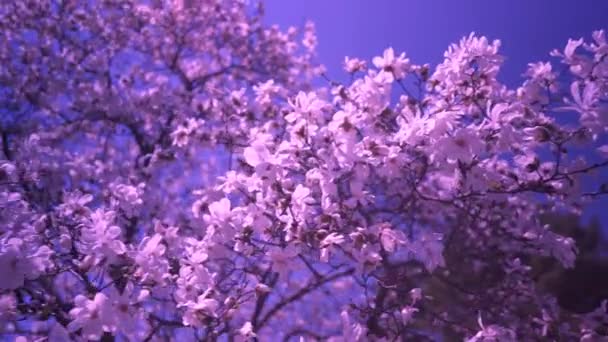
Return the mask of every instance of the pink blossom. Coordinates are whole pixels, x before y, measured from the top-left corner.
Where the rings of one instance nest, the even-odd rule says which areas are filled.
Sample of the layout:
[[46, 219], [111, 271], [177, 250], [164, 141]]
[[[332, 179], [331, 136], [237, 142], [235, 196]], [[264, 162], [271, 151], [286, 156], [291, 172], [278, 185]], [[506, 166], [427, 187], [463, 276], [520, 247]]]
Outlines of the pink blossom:
[[239, 334], [245, 338], [246, 339], [251, 339], [256, 337], [257, 336], [253, 330], [253, 326], [251, 322], [247, 321], [249, 322], [245, 322], [241, 328], [239, 330]]
[[335, 233], [332, 232], [324, 238], [321, 242], [321, 253], [320, 260], [324, 262], [328, 262], [329, 260], [330, 252], [334, 244], [335, 245], [339, 245], [343, 243], [344, 242], [344, 238], [342, 235]]
[[92, 300], [89, 299], [82, 295], [78, 295], [75, 299], [75, 306], [70, 312], [70, 316], [74, 319], [68, 326], [68, 330], [73, 332], [82, 328], [82, 335], [86, 338], [92, 340], [99, 340], [104, 332], [111, 332], [115, 327], [115, 318], [113, 315], [108, 297], [102, 293], [97, 293]]
[[122, 232], [120, 227], [113, 224], [115, 217], [115, 213], [111, 211], [105, 211], [102, 209], [97, 209], [90, 215], [90, 219], [86, 222], [83, 231], [83, 236], [81, 241], [83, 250], [93, 252], [97, 257], [108, 256], [113, 257], [119, 255], [123, 255], [126, 251], [125, 243], [119, 239]]
[[263, 106], [267, 106], [272, 102], [272, 97], [279, 93], [280, 87], [275, 84], [274, 80], [271, 79], [267, 81], [259, 84], [253, 87], [253, 89], [256, 94], [256, 102]]
[[353, 58], [345, 57], [344, 62], [344, 70], [349, 73], [354, 73], [358, 71], [364, 71], [366, 67], [366, 62], [357, 58]]
[[402, 79], [409, 70], [408, 70], [410, 66], [409, 61], [410, 60], [405, 57], [405, 53], [401, 53], [399, 56], [395, 56], [393, 48], [387, 48], [384, 52], [382, 57], [374, 57], [372, 61], [375, 66], [383, 71], [393, 75], [397, 80]]
[[366, 333], [366, 328], [360, 324], [355, 322], [352, 322], [349, 314], [346, 310], [341, 312], [342, 330], [342, 335], [345, 341], [360, 341], [364, 340]]
[[308, 117], [314, 118], [320, 114], [322, 110], [325, 106], [325, 102], [318, 98], [317, 94], [310, 92], [299, 92], [294, 100], [289, 100], [290, 105], [294, 111], [286, 116], [285, 118], [289, 123], [293, 123], [303, 116]]
[[408, 324], [412, 321], [414, 314], [419, 311], [417, 308], [409, 306], [405, 306], [400, 312], [403, 323], [407, 325]]
[[230, 200], [226, 198], [223, 198], [218, 201], [209, 204], [209, 214], [204, 216], [205, 221], [211, 224], [216, 224], [220, 225], [224, 223], [229, 220], [231, 212], [231, 205]]

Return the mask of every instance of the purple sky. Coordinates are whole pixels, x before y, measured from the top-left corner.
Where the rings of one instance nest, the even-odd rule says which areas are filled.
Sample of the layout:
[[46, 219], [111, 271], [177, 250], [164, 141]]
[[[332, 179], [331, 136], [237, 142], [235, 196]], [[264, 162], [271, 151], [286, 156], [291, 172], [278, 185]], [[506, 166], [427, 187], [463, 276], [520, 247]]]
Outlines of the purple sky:
[[386, 0], [365, 1], [361, 0], [267, 0], [266, 5], [267, 22], [286, 27], [290, 25], [300, 26], [307, 20], [315, 21], [319, 40], [318, 52], [320, 61], [328, 67], [330, 74], [339, 74], [344, 55], [368, 59], [381, 53], [385, 47], [392, 46], [398, 51], [404, 51], [414, 62], [434, 64], [441, 60], [443, 53], [449, 44], [474, 31], [489, 38], [502, 40], [502, 54], [508, 57], [501, 75], [504, 82], [517, 82], [528, 62], [549, 59], [548, 53], [554, 48], [563, 48], [568, 38], [590, 37], [591, 31], [608, 27], [608, 1], [574, 0], [554, 1], [504, 0], [484, 1], [464, 0], [460, 1]]
[[[507, 58], [499, 76], [500, 80], [513, 87], [520, 83], [527, 64], [531, 62], [550, 60], [549, 53], [554, 47], [562, 50], [569, 38], [590, 38], [592, 30], [608, 29], [608, 1], [576, 0], [499, 0], [485, 1], [463, 0], [458, 1], [394, 0], [266, 0], [266, 22], [286, 28], [291, 25], [300, 27], [308, 20], [312, 20], [316, 25], [319, 43], [318, 50], [319, 61], [327, 67], [330, 78], [343, 80], [345, 76], [340, 69], [345, 56], [358, 57], [369, 61], [373, 56], [380, 55], [386, 47], [391, 46], [398, 52], [405, 52], [414, 63], [439, 63], [447, 46], [473, 31], [492, 39], [502, 40], [501, 54]], [[596, 215], [600, 217], [604, 227], [608, 229], [608, 200], [604, 199], [599, 203], [592, 205], [586, 216]]]

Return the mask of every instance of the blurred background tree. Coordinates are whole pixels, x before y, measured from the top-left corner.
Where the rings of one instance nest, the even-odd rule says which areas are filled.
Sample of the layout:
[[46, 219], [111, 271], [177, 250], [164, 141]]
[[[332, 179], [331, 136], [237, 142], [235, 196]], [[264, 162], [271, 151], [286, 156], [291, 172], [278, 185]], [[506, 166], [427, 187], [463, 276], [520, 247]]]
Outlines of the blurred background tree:
[[571, 269], [565, 269], [557, 263], [544, 258], [535, 258], [533, 265], [537, 281], [540, 288], [553, 294], [557, 297], [559, 305], [564, 309], [576, 313], [584, 313], [592, 311], [600, 305], [602, 300], [608, 299], [608, 258], [605, 253], [608, 249], [608, 242], [602, 233], [602, 229], [598, 220], [594, 219], [586, 225], [582, 223], [580, 218], [574, 215], [545, 215], [543, 219], [555, 232], [575, 239], [579, 252], [575, 267]]
[[[454, 323], [440, 333], [445, 341], [459, 341], [470, 331], [462, 330], [462, 326], [473, 327], [479, 324], [470, 313], [470, 300], [476, 296], [482, 299], [475, 303], [477, 308], [490, 308], [497, 305], [496, 299], [489, 295], [484, 297], [483, 293], [491, 293], [490, 289], [513, 286], [508, 284], [509, 279], [499, 265], [492, 266], [492, 260], [500, 260], [495, 251], [469, 248], [469, 242], [460, 230], [455, 229], [449, 238], [445, 252], [446, 267], [444, 271], [431, 274], [420, 272], [407, 286], [420, 286], [429, 300], [422, 313], [434, 319], [427, 321], [429, 325], [435, 320]], [[540, 219], [554, 232], [574, 239], [579, 252], [575, 267], [571, 269], [566, 269], [553, 259], [546, 257], [537, 257], [521, 256], [522, 261], [526, 261], [532, 266], [531, 270], [536, 287], [539, 292], [556, 297], [561, 316], [568, 317], [567, 321], [571, 324], [578, 324], [577, 314], [588, 313], [598, 309], [603, 301], [608, 299], [608, 242], [603, 234], [601, 225], [597, 219], [593, 219], [585, 225], [579, 216], [572, 214], [544, 214]], [[531, 313], [522, 309], [521, 317], [532, 317]], [[482, 265], [475, 261], [480, 259], [488, 261]], [[420, 326], [420, 330], [429, 330], [427, 326]], [[607, 330], [597, 332], [607, 336]], [[524, 304], [526, 298], [520, 298]]]

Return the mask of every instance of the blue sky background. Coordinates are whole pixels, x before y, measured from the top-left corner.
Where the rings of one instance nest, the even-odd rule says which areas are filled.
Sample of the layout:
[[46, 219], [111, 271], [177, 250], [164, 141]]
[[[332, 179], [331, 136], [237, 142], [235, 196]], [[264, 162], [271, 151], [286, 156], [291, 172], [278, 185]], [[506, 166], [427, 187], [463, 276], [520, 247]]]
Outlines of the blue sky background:
[[[501, 54], [507, 57], [498, 78], [512, 88], [521, 83], [523, 73], [530, 62], [553, 60], [548, 53], [556, 48], [562, 51], [569, 37], [590, 39], [593, 30], [608, 29], [608, 1], [598, 0], [495, 0], [487, 1], [461, 0], [457, 1], [405, 0], [266, 0], [266, 21], [270, 24], [277, 24], [281, 27], [296, 26], [302, 27], [307, 20], [313, 21], [316, 25], [319, 44], [317, 48], [319, 61], [327, 67], [331, 79], [344, 80], [346, 75], [341, 70], [344, 56], [358, 57], [370, 61], [373, 56], [380, 55], [385, 48], [391, 46], [398, 52], [405, 52], [414, 63], [435, 65], [443, 59], [443, 53], [449, 45], [472, 32], [502, 41]], [[604, 198], [586, 209], [586, 218], [598, 215], [606, 232], [608, 228], [608, 199]]]
[[318, 55], [321, 62], [328, 67], [330, 75], [339, 73], [345, 55], [367, 59], [379, 54], [390, 45], [397, 51], [403, 51], [415, 62], [436, 64], [442, 60], [443, 53], [450, 44], [474, 31], [491, 39], [502, 39], [501, 52], [508, 58], [501, 73], [503, 82], [514, 83], [521, 80], [521, 75], [529, 62], [549, 59], [548, 53], [555, 48], [564, 48], [568, 38], [590, 37], [592, 31], [608, 27], [608, 1], [598, 0], [558, 0], [554, 1], [506, 0], [479, 1], [469, 0], [449, 1], [413, 0], [265, 0], [267, 22], [285, 28], [290, 25], [301, 26], [309, 19], [315, 23], [319, 40]]

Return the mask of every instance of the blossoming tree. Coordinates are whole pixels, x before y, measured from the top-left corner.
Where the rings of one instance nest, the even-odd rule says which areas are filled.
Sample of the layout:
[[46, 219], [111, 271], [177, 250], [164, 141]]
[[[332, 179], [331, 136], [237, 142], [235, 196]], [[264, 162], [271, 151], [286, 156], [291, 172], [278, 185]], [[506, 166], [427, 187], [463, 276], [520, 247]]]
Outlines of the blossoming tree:
[[[352, 76], [349, 84], [332, 81], [314, 61], [315, 37], [312, 25], [285, 31], [262, 24], [263, 7], [240, 1], [202, 0], [90, 0], [11, 0], [0, 3], [0, 128], [2, 148], [0, 174], [0, 335], [21, 340], [80, 341], [249, 340], [352, 341], [435, 340], [445, 331], [470, 341], [555, 339], [596, 341], [607, 316], [605, 306], [584, 315], [561, 310], [554, 297], [537, 288], [527, 262], [538, 255], [554, 258], [565, 267], [573, 267], [577, 253], [574, 243], [540, 222], [539, 215], [554, 212], [579, 212], [584, 204], [608, 193], [601, 171], [608, 167], [608, 145], [604, 145], [608, 123], [608, 45], [603, 31], [594, 32], [591, 41], [569, 40], [563, 52], [553, 51], [554, 62], [530, 63], [523, 84], [513, 90], [496, 80], [501, 65], [500, 42], [472, 35], [449, 47], [443, 62], [435, 67], [419, 65], [390, 48], [370, 63], [346, 57], [344, 71]], [[451, 289], [459, 303], [447, 305], [427, 292], [430, 283]], [[310, 86], [313, 77], [324, 77], [328, 85], [317, 89]], [[475, 281], [457, 276], [466, 271]], [[457, 248], [458, 260], [449, 256]]]

